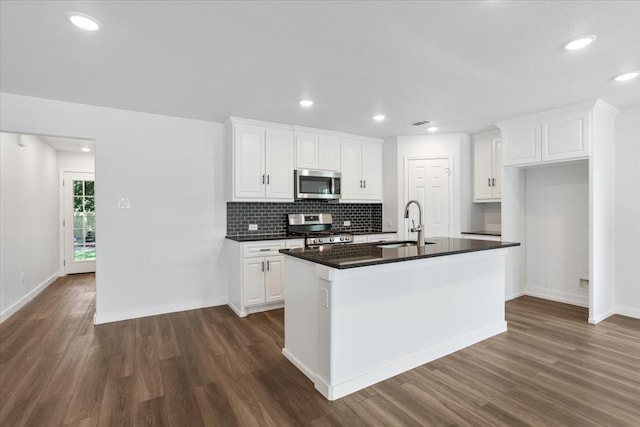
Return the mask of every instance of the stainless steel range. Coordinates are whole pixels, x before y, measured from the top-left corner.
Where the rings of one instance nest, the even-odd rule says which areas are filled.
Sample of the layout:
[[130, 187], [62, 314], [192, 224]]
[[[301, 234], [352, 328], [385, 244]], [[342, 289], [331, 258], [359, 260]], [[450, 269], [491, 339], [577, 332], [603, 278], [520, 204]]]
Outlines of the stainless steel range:
[[353, 235], [347, 232], [335, 232], [331, 230], [332, 226], [332, 214], [323, 213], [319, 214], [288, 214], [288, 234], [292, 236], [305, 236], [305, 247], [316, 247], [331, 244], [345, 244], [353, 242]]

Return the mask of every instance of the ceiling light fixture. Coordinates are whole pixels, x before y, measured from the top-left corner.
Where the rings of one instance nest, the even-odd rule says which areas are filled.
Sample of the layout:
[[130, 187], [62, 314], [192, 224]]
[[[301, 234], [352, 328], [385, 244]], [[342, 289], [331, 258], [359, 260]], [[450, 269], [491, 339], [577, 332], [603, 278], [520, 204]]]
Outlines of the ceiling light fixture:
[[91, 150], [91, 149], [87, 147], [83, 147], [82, 146], [81, 151], [86, 152], [90, 152]]
[[308, 100], [303, 100], [299, 101], [299, 104], [303, 107], [307, 108], [312, 106], [314, 103], [314, 101], [310, 100], [306, 99]]
[[634, 79], [640, 75], [640, 71], [630, 71], [632, 72], [628, 72], [617, 75], [613, 77], [614, 80], [619, 82], [623, 82], [628, 81]]
[[436, 126], [432, 126], [425, 129], [429, 132], [436, 132], [439, 128]]
[[379, 114], [374, 116], [373, 117], [374, 120], [379, 122], [384, 120], [386, 117], [385, 115]]
[[564, 49], [572, 51], [581, 49], [587, 46], [597, 39], [595, 35], [585, 35], [565, 43]]
[[95, 18], [87, 14], [79, 12], [67, 12], [67, 18], [76, 26], [84, 30], [89, 31], [95, 31], [99, 30], [102, 26], [100, 22]]

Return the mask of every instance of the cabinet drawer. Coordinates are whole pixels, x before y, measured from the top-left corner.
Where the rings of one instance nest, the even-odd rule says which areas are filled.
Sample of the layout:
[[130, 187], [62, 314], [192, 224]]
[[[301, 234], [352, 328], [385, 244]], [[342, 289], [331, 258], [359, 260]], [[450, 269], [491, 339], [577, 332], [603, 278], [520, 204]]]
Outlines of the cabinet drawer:
[[269, 256], [274, 255], [279, 255], [279, 250], [285, 248], [285, 241], [267, 241], [269, 242], [249, 243], [244, 243], [243, 246], [242, 253], [244, 258], [251, 257]]

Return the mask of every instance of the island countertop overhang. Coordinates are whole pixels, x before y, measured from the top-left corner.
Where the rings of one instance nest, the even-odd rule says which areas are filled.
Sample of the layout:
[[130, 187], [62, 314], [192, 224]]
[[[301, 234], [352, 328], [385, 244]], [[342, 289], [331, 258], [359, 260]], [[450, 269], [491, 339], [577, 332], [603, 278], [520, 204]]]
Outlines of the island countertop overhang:
[[465, 253], [499, 249], [517, 246], [521, 243], [437, 237], [426, 239], [426, 246], [413, 246], [394, 248], [381, 248], [379, 243], [371, 243], [336, 245], [310, 249], [286, 249], [280, 250], [281, 253], [301, 259], [337, 269], [345, 269], [408, 261], [420, 259], [453, 255]]

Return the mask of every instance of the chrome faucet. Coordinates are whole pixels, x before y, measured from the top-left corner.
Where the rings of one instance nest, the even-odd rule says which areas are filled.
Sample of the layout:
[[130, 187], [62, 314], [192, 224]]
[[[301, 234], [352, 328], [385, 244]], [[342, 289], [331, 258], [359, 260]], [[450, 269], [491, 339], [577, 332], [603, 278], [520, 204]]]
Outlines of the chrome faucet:
[[419, 212], [419, 223], [416, 227], [414, 220], [412, 218], [412, 227], [409, 232], [418, 232], [417, 241], [418, 246], [425, 246], [424, 237], [424, 227], [422, 223], [423, 212], [422, 211], [422, 207], [419, 201], [415, 200], [409, 200], [405, 206], [405, 212], [404, 216], [407, 220], [409, 217], [409, 206], [413, 203], [417, 205]]

